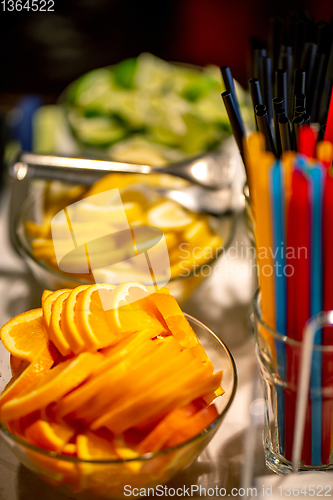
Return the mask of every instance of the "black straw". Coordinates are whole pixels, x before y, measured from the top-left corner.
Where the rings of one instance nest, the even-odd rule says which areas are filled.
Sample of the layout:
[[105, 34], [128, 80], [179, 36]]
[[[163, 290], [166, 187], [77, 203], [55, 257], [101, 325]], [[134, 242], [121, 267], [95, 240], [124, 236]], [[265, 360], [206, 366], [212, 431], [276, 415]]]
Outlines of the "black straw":
[[296, 117], [292, 120], [293, 124], [293, 138], [292, 136], [293, 150], [294, 148], [297, 152], [298, 142], [298, 136], [299, 130], [303, 124], [304, 120], [303, 115], [301, 115]]
[[287, 75], [286, 71], [282, 69], [278, 69], [276, 72], [276, 97], [282, 97], [284, 101], [284, 105], [285, 109], [287, 109], [286, 104], [287, 106]]
[[255, 110], [257, 105], [263, 104], [262, 103], [262, 99], [259, 81], [258, 78], [253, 78], [249, 80], [251, 97], [253, 106], [255, 119], [257, 129], [258, 131], [258, 129]]
[[297, 107], [304, 107], [302, 108], [306, 109], [306, 95], [303, 93], [299, 93], [295, 94], [294, 111], [296, 108]]
[[275, 149], [272, 135], [269, 120], [268, 115], [266, 110], [261, 110], [257, 111], [257, 116], [258, 128], [260, 132], [264, 135], [266, 144], [266, 150], [269, 151], [273, 152], [275, 155]]
[[244, 126], [242, 120], [240, 120], [232, 94], [230, 91], [226, 91], [221, 94], [229, 119], [236, 142], [241, 156], [245, 165], [244, 159], [243, 140], [245, 135], [245, 131]]
[[302, 115], [306, 113], [306, 111], [305, 107], [301, 106], [297, 106], [296, 108], [295, 106], [295, 117], [298, 116]]
[[289, 119], [285, 116], [282, 116], [279, 120], [278, 125], [279, 123], [279, 131], [281, 139], [282, 150], [283, 152], [292, 150], [291, 149], [291, 140], [290, 127], [290, 123]]

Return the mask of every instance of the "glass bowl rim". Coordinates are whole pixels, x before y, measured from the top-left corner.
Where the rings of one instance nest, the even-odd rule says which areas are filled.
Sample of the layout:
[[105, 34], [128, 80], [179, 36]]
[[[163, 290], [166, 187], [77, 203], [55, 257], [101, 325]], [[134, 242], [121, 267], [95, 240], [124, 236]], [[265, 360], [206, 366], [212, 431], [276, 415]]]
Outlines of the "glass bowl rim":
[[[37, 265], [41, 267], [46, 271], [56, 276], [73, 281], [79, 285], [82, 284], [93, 283], [92, 281], [88, 282], [87, 280], [73, 276], [62, 271], [54, 269], [46, 265], [44, 261], [36, 259], [31, 250], [27, 242], [25, 235], [22, 237], [19, 231], [20, 227], [24, 225], [24, 219], [26, 211], [38, 200], [35, 189], [26, 197], [18, 211], [15, 222], [15, 235], [19, 252], [25, 254]], [[198, 268], [194, 268], [190, 273], [183, 276], [178, 276], [170, 279], [167, 283], [171, 283], [192, 277], [196, 273], [200, 273], [200, 270], [205, 266], [212, 266], [229, 248], [234, 237], [236, 228], [236, 215], [232, 211], [231, 213], [220, 217], [211, 215], [215, 220], [222, 219], [226, 217], [230, 217], [230, 231], [225, 243], [218, 248], [218, 253], [208, 261], [204, 263]], [[40, 194], [40, 198], [44, 195]]]
[[[261, 313], [259, 309], [259, 303], [261, 300], [261, 292], [259, 287], [255, 293], [253, 298], [252, 303], [253, 312], [254, 316], [260, 324], [263, 327], [272, 335], [274, 339], [284, 343], [301, 349], [303, 345], [302, 341], [295, 340], [291, 338], [286, 335], [284, 335], [277, 331], [272, 329], [263, 321]], [[333, 343], [330, 345], [325, 345], [321, 344], [313, 345], [312, 349], [316, 352], [333, 352]], [[305, 326], [314, 318], [310, 317], [307, 322]]]
[[233, 401], [236, 392], [238, 381], [236, 365], [233, 357], [229, 349], [225, 344], [211, 329], [195, 318], [184, 312], [185, 317], [191, 322], [197, 325], [212, 336], [222, 346], [228, 357], [231, 364], [233, 376], [233, 386], [227, 404], [223, 410], [213, 422], [199, 433], [186, 441], [175, 446], [155, 452], [146, 453], [137, 457], [125, 459], [91, 460], [87, 460], [60, 454], [55, 452], [44, 449], [33, 445], [10, 432], [3, 424], [0, 419], [0, 435], [2, 433], [17, 444], [23, 447], [47, 457], [74, 463], [105, 464], [116, 464], [151, 460], [157, 457], [163, 456], [185, 447], [189, 444], [193, 443], [206, 434], [220, 423], [230, 407]]

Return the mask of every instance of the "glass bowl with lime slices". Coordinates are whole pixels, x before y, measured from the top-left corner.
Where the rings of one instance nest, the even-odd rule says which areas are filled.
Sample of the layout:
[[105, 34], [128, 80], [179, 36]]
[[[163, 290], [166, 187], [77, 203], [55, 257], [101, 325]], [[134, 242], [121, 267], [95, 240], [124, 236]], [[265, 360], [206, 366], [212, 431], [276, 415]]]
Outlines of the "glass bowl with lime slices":
[[[223, 256], [233, 237], [235, 226], [235, 217], [231, 215], [220, 217], [191, 212], [172, 200], [163, 198], [156, 188], [185, 182], [166, 175], [154, 174], [122, 174], [112, 173], [99, 180], [92, 187], [80, 186], [71, 187], [53, 183], [46, 189], [35, 189], [23, 203], [16, 224], [16, 235], [19, 250], [37, 281], [45, 288], [53, 290], [60, 288], [73, 288], [83, 283], [104, 282], [116, 285], [128, 281], [138, 281], [149, 285], [168, 286], [178, 301], [183, 302], [202, 281], [213, 273], [214, 263]], [[108, 193], [117, 193], [116, 210], [106, 203], [104, 207], [92, 206], [92, 200], [108, 197]], [[143, 268], [148, 256], [148, 277]], [[77, 215], [72, 214], [73, 207], [78, 207]], [[67, 260], [67, 267], [59, 262], [63, 259]], [[143, 236], [144, 231], [149, 232], [148, 236]], [[74, 252], [75, 243], [79, 249]]]
[[[135, 58], [130, 58], [112, 66], [94, 70], [82, 76], [71, 84], [63, 93], [60, 99], [65, 114], [68, 127], [79, 151], [121, 161], [148, 164], [156, 166], [177, 162], [184, 159], [204, 154], [222, 146], [225, 139], [231, 136], [230, 123], [221, 99], [222, 85], [220, 71], [217, 66], [211, 65], [203, 68], [192, 65], [169, 63], [148, 53], [144, 53]], [[235, 82], [236, 89], [243, 117], [246, 123], [251, 117], [247, 93]]]

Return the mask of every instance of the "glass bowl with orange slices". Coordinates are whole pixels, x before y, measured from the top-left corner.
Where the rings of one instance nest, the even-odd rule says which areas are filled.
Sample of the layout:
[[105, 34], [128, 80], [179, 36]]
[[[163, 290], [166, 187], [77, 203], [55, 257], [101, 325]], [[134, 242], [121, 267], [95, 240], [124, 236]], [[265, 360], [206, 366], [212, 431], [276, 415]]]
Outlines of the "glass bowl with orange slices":
[[2, 393], [0, 397], [0, 435], [23, 464], [43, 480], [73, 498], [121, 498], [133, 495], [139, 490], [160, 487], [195, 460], [217, 431], [234, 398], [237, 381], [235, 364], [229, 350], [215, 334], [200, 322], [182, 312], [176, 300], [167, 288], [151, 289], [139, 283], [129, 282], [115, 287], [107, 284], [82, 285], [74, 289], [45, 290], [42, 296], [42, 307], [16, 316], [1, 328]]
[[[20, 251], [38, 282], [45, 288], [54, 290], [65, 287], [70, 288], [86, 283], [105, 282], [116, 284], [131, 280], [149, 283], [140, 272], [131, 265], [127, 245], [123, 253], [118, 242], [107, 240], [108, 248], [97, 239], [99, 234], [105, 235], [108, 225], [113, 233], [125, 227], [122, 223], [125, 215], [127, 227], [131, 229], [133, 239], [135, 232], [145, 227], [160, 229], [168, 252], [169, 262], [164, 265], [170, 268], [170, 275], [164, 277], [177, 300], [182, 303], [203, 280], [212, 273], [212, 265], [227, 249], [233, 237], [236, 220], [232, 214], [218, 217], [202, 213], [198, 214], [185, 209], [175, 201], [164, 198], [157, 192], [160, 187], [182, 189], [187, 183], [183, 180], [160, 174], [124, 174], [112, 173], [102, 178], [90, 187], [82, 186], [67, 187], [53, 182], [43, 191], [35, 189], [23, 204], [16, 226], [18, 246]], [[100, 273], [96, 276], [85, 262], [81, 271], [77, 269], [78, 259], [73, 255], [73, 266], [64, 271], [59, 264], [55, 251], [53, 226], [56, 216], [61, 219], [57, 227], [59, 234], [70, 234], [65, 242], [65, 236], [60, 236], [64, 254], [73, 245], [72, 234], [68, 232], [68, 219], [63, 209], [71, 210], [80, 203], [80, 216], [74, 221], [77, 241], [85, 242], [97, 238], [93, 254], [105, 255], [99, 263]], [[105, 220], [110, 215], [106, 206], [99, 207], [91, 205], [93, 198], [118, 189], [116, 198], [123, 206], [117, 205], [110, 222]], [[117, 271], [110, 274], [107, 270], [110, 263], [106, 254], [117, 250]], [[100, 243], [104, 250], [96, 250]], [[164, 281], [156, 275], [156, 280]], [[142, 245], [141, 253], [145, 250]]]

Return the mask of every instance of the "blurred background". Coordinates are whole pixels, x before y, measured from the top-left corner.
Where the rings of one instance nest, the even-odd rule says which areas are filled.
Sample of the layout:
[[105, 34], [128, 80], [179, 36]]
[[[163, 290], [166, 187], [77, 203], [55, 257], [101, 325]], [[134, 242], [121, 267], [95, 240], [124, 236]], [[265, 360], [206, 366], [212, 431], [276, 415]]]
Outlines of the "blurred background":
[[202, 65], [210, 63], [231, 65], [235, 79], [245, 86], [247, 81], [250, 50], [250, 39], [266, 39], [269, 28], [270, 18], [274, 16], [282, 16], [291, 11], [304, 11], [317, 19], [330, 20], [332, 13], [332, 3], [326, 0], [280, 0], [237, 0], [232, 2], [224, 0], [171, 0], [158, 2], [129, 0], [54, 0], [54, 12], [1, 12], [0, 19], [0, 104], [2, 108], [13, 105], [20, 95], [28, 93], [37, 93], [43, 96], [44, 103], [52, 103], [69, 83], [88, 70], [115, 63], [125, 58], [135, 56], [144, 51], [148, 51], [166, 60], [186, 62]]

